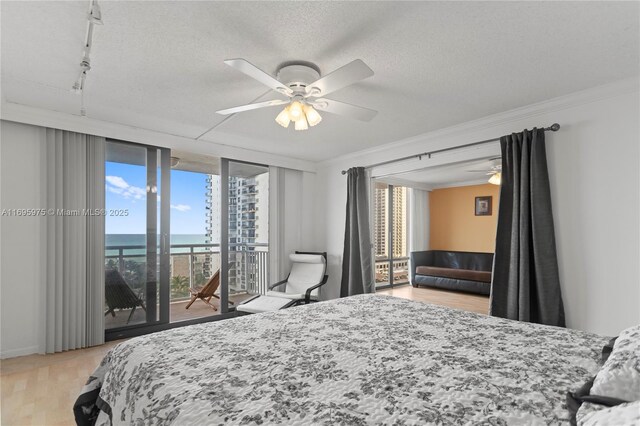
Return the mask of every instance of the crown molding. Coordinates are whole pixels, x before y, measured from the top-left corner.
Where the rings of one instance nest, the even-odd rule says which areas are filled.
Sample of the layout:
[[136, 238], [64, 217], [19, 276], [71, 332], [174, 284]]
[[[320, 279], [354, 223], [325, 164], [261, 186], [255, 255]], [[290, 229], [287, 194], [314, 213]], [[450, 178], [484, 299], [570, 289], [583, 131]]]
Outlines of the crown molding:
[[[441, 139], [448, 137], [471, 135], [480, 131], [494, 127], [560, 110], [562, 110], [640, 91], [640, 76], [626, 79], [561, 96], [532, 104], [441, 129], [414, 136], [367, 149], [354, 152], [317, 163], [318, 168], [324, 168], [343, 163], [369, 155], [381, 154], [389, 151], [393, 151], [414, 144], [420, 144], [421, 148], [425, 148]], [[548, 126], [554, 123], [541, 123]]]
[[[133, 142], [148, 144], [200, 154], [259, 163], [299, 170], [310, 172], [316, 172], [316, 166], [314, 162], [248, 149], [209, 140], [197, 140], [193, 138], [127, 125], [86, 117], [9, 102], [2, 100], [0, 111], [0, 119], [4, 120], [33, 125], [60, 129]], [[234, 141], [233, 136], [228, 134], [228, 141]]]

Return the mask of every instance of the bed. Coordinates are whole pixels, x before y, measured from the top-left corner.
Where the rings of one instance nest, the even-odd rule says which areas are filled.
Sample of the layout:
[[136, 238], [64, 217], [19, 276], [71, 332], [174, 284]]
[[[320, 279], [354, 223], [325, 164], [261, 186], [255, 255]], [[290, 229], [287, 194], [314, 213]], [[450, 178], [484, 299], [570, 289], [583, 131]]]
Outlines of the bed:
[[194, 425], [325, 424], [330, 425], [399, 424], [555, 424], [569, 422], [565, 401], [567, 391], [578, 387], [598, 370], [601, 351], [608, 338], [580, 331], [516, 322], [387, 296], [363, 295], [272, 312], [180, 328], [131, 339], [113, 347], [90, 378], [74, 408], [79, 424], [121, 424]]

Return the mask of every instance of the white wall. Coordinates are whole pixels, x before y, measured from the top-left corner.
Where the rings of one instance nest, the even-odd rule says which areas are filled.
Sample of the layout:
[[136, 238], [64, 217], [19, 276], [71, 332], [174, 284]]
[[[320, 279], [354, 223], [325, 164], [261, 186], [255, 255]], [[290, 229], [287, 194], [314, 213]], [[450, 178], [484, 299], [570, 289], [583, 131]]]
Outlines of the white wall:
[[[637, 80], [629, 80], [593, 89], [417, 137], [364, 152], [351, 154], [319, 165], [317, 178], [319, 198], [332, 207], [316, 219], [320, 225], [315, 237], [324, 239], [329, 254], [331, 279], [322, 297], [330, 298], [339, 296], [344, 229], [346, 194], [346, 178], [339, 171], [352, 166], [361, 166], [448, 146], [454, 146], [495, 137], [528, 128], [546, 126], [558, 121], [562, 127], [558, 133], [547, 132], [547, 150], [562, 289], [568, 327], [611, 335], [617, 334], [623, 328], [640, 323], [640, 130], [638, 122], [640, 97]], [[374, 170], [374, 174], [398, 170], [408, 170], [415, 167], [499, 153], [498, 143], [428, 158], [410, 161]]]
[[[0, 222], [0, 357], [6, 357], [23, 355], [38, 352], [40, 341], [40, 304], [45, 296], [40, 292], [40, 248], [41, 244], [40, 229], [40, 219], [33, 217], [19, 217], [2, 215]], [[0, 209], [41, 208], [41, 164], [42, 142], [40, 129], [34, 126], [3, 121], [0, 130]]]
[[[299, 251], [317, 251], [321, 248], [315, 242], [314, 236], [315, 228], [313, 221], [314, 209], [315, 173], [283, 168], [270, 167], [270, 212], [269, 217], [270, 241], [270, 279], [272, 283], [285, 279], [291, 268], [289, 254]], [[272, 223], [275, 219], [276, 223]]]

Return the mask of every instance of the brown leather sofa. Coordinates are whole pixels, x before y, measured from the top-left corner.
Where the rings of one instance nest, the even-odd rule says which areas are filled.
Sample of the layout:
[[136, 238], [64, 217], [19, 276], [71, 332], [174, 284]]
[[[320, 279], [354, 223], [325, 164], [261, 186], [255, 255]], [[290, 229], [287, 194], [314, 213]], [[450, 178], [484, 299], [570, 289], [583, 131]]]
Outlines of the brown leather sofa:
[[493, 253], [465, 252], [433, 250], [411, 253], [411, 283], [414, 287], [423, 286], [462, 291], [486, 295], [490, 294], [493, 259]]

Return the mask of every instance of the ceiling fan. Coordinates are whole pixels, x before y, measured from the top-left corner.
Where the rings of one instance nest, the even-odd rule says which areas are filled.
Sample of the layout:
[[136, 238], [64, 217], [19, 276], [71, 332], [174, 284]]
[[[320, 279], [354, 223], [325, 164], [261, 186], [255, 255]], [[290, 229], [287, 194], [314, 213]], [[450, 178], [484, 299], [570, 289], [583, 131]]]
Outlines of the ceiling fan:
[[467, 172], [471, 172], [475, 173], [486, 172], [486, 175], [489, 176], [488, 182], [495, 185], [501, 185], [501, 171], [502, 167], [501, 158], [497, 157], [490, 160], [492, 164], [489, 170], [483, 169], [485, 170], [467, 170]]
[[286, 100], [278, 99], [244, 105], [217, 111], [218, 114], [227, 115], [262, 108], [288, 104], [277, 116], [275, 121], [286, 129], [292, 120], [295, 124], [295, 130], [305, 130], [320, 123], [322, 118], [316, 109], [327, 112], [363, 121], [369, 121], [376, 115], [378, 111], [323, 97], [333, 92], [372, 76], [374, 72], [361, 60], [355, 60], [340, 68], [328, 74], [321, 76], [319, 69], [316, 65], [308, 62], [289, 62], [282, 65], [278, 70], [275, 78], [255, 66], [244, 59], [232, 59], [223, 61], [228, 65], [249, 76], [279, 93], [288, 97]]

